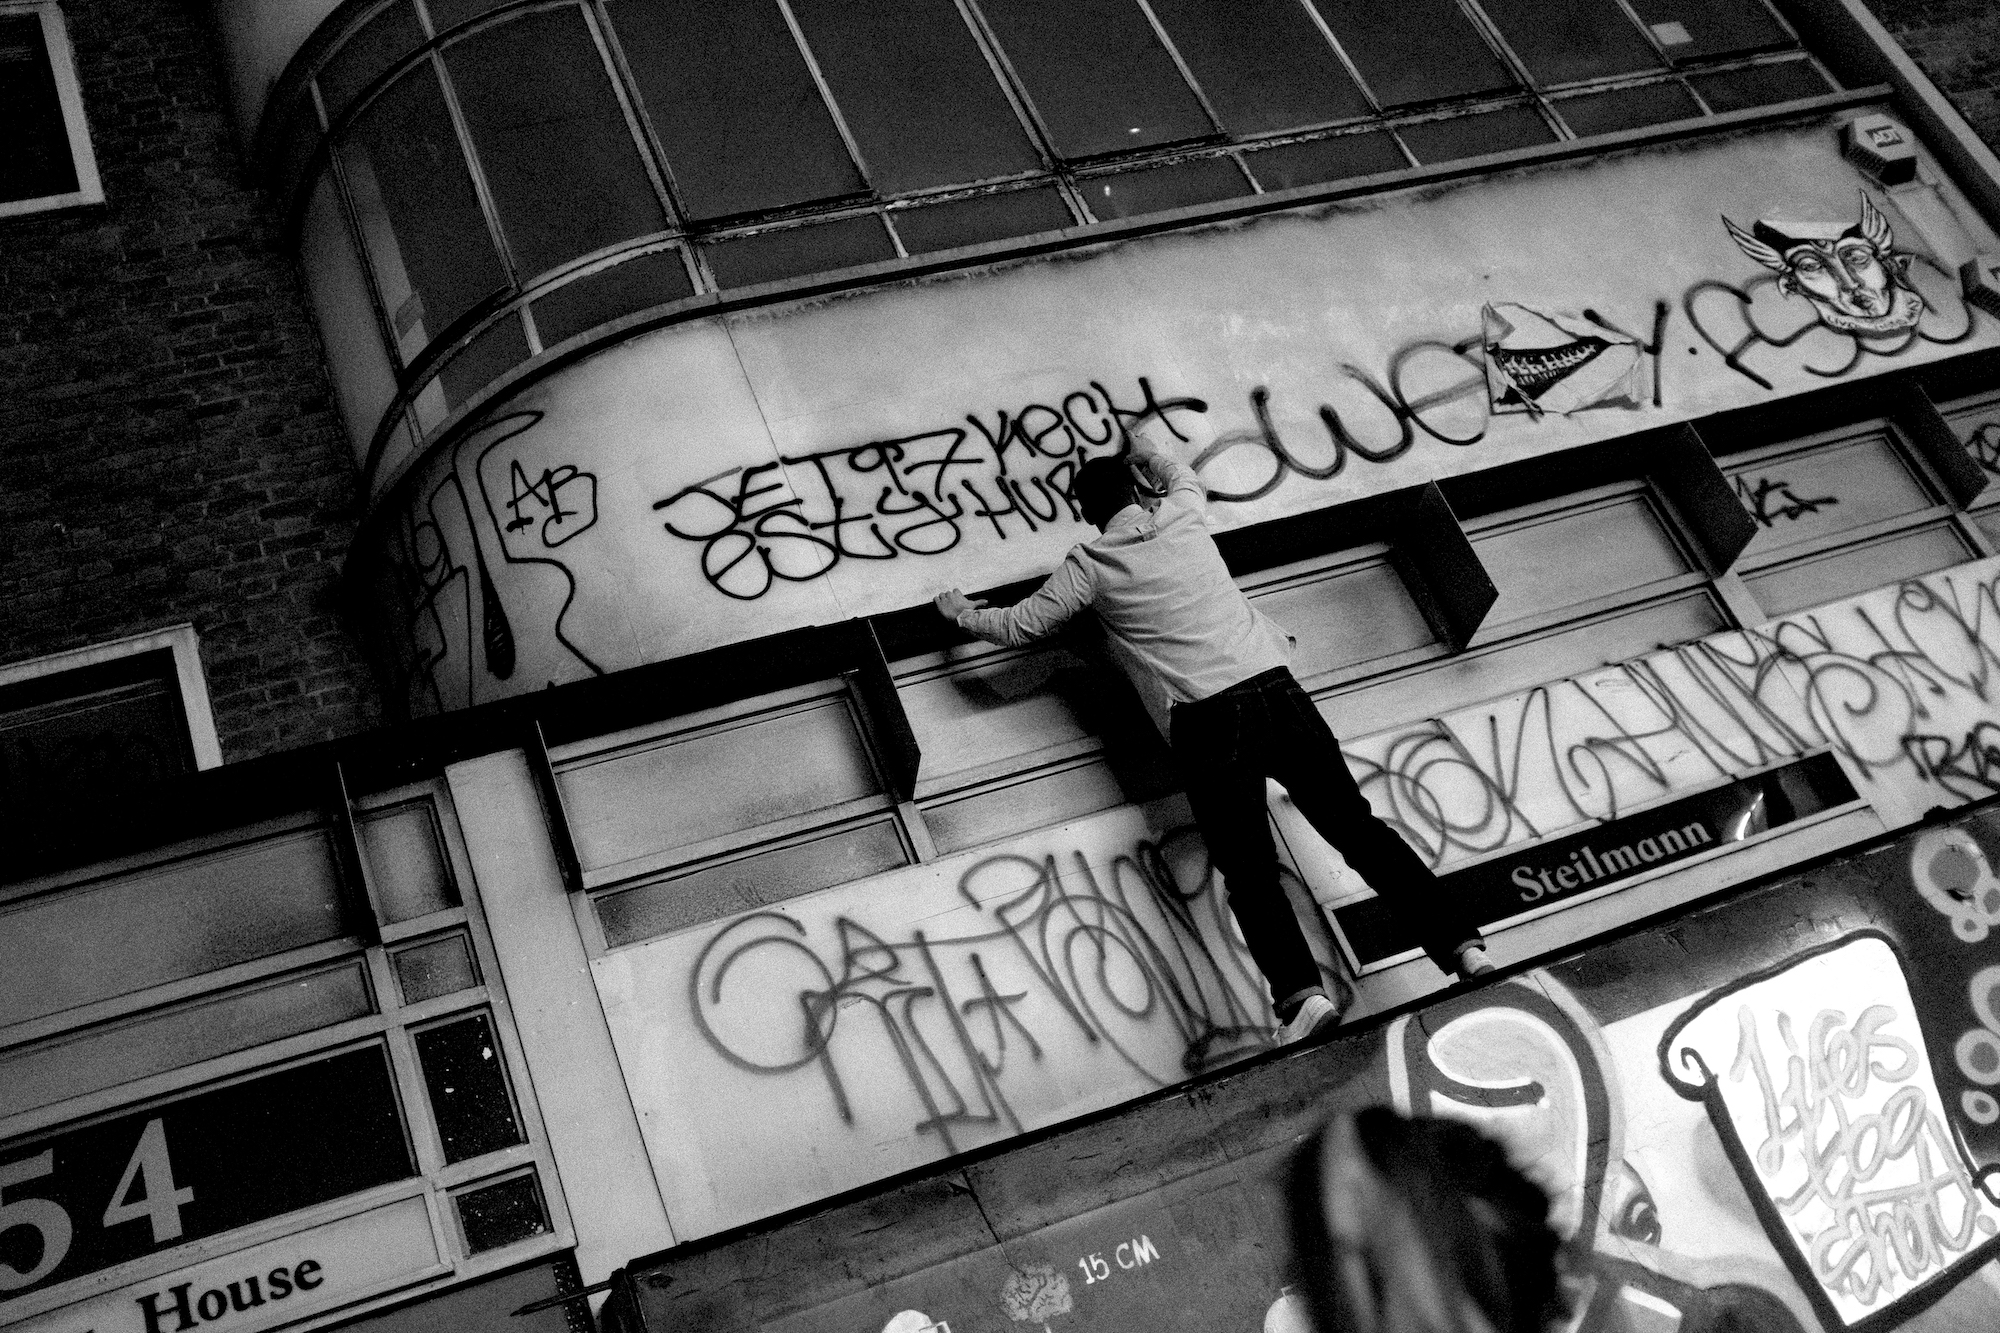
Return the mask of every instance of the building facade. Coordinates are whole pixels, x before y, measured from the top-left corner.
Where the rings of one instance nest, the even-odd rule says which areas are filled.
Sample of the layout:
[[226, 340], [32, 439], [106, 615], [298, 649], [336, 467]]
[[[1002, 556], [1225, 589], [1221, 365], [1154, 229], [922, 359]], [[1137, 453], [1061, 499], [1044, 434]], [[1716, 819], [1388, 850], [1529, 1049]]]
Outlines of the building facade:
[[[0, 729], [12, 855], [0, 894], [0, 1327], [30, 1333], [343, 1327], [724, 1329], [1300, 1326], [1279, 1184], [1296, 1138], [1330, 1107], [1380, 1101], [1479, 1121], [1536, 1166], [1580, 1255], [1581, 1329], [1979, 1328], [2000, 1317], [2000, 1022], [1992, 671], [2000, 661], [2000, 119], [1985, 7], [1825, 0], [1071, 0], [731, 0], [0, 1], [0, 60], [19, 144], [0, 158], [0, 377], [8, 396]], [[1206, 482], [1216, 537], [1246, 593], [1298, 637], [1295, 665], [1373, 803], [1480, 912], [1505, 978], [1454, 990], [1274, 790], [1289, 887], [1346, 1013], [1333, 1043], [1284, 1055], [1152, 715], [1085, 630], [1017, 651], [972, 644], [929, 608], [940, 589], [1021, 596], [1085, 533], [1068, 482], [1146, 420]]]

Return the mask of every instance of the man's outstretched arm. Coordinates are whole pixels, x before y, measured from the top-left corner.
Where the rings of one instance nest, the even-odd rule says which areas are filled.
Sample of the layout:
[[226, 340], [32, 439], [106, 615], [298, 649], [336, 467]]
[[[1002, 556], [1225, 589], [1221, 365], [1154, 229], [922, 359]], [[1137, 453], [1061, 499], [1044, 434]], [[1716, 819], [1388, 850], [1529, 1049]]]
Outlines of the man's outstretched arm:
[[1090, 604], [1094, 590], [1090, 572], [1082, 562], [1072, 557], [1065, 560], [1035, 592], [1010, 608], [991, 608], [968, 598], [957, 588], [939, 594], [933, 601], [940, 613], [981, 640], [1006, 646], [1020, 646], [1051, 635]]

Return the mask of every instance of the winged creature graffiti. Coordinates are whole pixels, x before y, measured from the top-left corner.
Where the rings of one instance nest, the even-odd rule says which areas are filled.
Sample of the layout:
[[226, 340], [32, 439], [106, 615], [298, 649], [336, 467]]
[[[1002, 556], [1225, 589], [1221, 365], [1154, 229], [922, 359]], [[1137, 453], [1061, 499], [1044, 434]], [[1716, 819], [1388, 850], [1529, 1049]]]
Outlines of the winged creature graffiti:
[[1721, 219], [1733, 240], [1751, 259], [1778, 274], [1778, 289], [1787, 296], [1803, 296], [1812, 304], [1821, 322], [1832, 329], [1860, 335], [1892, 333], [1915, 327], [1925, 310], [1924, 300], [1910, 285], [1906, 276], [1912, 256], [1894, 252], [1892, 227], [1863, 191], [1858, 221], [1837, 231], [1824, 224], [1780, 223], [1759, 219], [1746, 231], [1726, 216]]

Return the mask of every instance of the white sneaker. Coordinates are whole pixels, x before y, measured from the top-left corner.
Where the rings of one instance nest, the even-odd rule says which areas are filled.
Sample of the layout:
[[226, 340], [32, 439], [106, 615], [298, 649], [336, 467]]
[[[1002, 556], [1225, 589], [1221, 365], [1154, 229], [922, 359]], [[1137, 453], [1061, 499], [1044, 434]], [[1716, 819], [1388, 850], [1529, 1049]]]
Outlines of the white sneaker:
[[1340, 1010], [1323, 994], [1316, 993], [1306, 998], [1292, 1020], [1281, 1028], [1276, 1039], [1278, 1045], [1283, 1046], [1298, 1043], [1337, 1023], [1340, 1017]]
[[1494, 972], [1496, 968], [1483, 944], [1466, 944], [1457, 951], [1458, 971], [1460, 977], [1468, 981], [1480, 976]]

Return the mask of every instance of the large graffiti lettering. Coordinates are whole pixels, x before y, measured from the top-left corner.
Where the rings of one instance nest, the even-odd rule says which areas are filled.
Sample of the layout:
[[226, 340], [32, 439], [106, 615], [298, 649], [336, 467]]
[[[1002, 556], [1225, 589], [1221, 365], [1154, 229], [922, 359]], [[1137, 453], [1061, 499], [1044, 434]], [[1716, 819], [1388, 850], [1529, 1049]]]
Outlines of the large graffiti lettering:
[[[773, 911], [735, 918], [707, 939], [688, 975], [692, 1021], [718, 1056], [740, 1070], [775, 1076], [815, 1070], [844, 1124], [855, 1125], [850, 1026], [868, 1023], [893, 1053], [900, 1076], [926, 1112], [912, 1128], [955, 1152], [967, 1130], [1020, 1133], [1024, 1123], [1008, 1099], [1008, 1082], [1045, 1057], [1034, 1023], [1056, 1021], [1154, 1087], [1269, 1043], [1272, 1020], [1192, 830], [1181, 830], [1096, 864], [1081, 851], [1035, 857], [1007, 853], [980, 860], [962, 873], [956, 892], [975, 913], [980, 928], [935, 936], [920, 927], [897, 935], [840, 915], [816, 944], [799, 919]], [[1174, 1067], [1156, 1068], [1131, 1038], [1140, 1029], [1169, 1032], [1181, 1056]], [[767, 984], [776, 975], [805, 977], [801, 984]]]
[[1991, 1248], [2000, 1234], [2000, 1211], [1976, 1184], [1958, 1140], [1944, 1122], [1912, 999], [1892, 943], [1884, 936], [1862, 933], [1721, 990], [1694, 1007], [1668, 1030], [1661, 1045], [1662, 1072], [1681, 1095], [1706, 1103], [1744, 1178], [1805, 1288], [1846, 1325], [1879, 1312]]
[[1463, 711], [1347, 743], [1348, 762], [1377, 810], [1441, 865], [1594, 820], [1606, 821], [1665, 794], [1829, 748], [1879, 787], [1911, 785], [1916, 810], [2000, 793], [2000, 725], [1990, 718], [1994, 693], [2000, 686], [2000, 564], [1991, 561], [1913, 580], [1746, 631], [1729, 631]]

